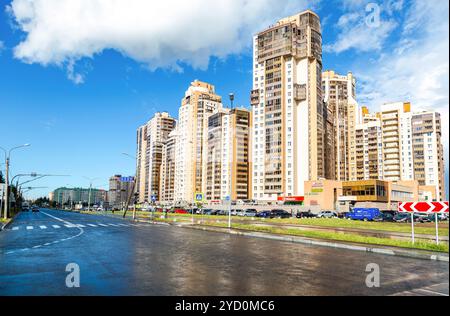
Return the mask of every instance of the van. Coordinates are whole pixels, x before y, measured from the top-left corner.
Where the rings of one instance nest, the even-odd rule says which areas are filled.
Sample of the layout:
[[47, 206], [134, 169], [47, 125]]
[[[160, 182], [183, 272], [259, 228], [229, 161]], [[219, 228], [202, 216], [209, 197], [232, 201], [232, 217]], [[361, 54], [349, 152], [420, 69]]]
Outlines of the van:
[[354, 208], [352, 211], [346, 214], [346, 218], [349, 219], [354, 220], [373, 221], [376, 219], [375, 218], [379, 217], [381, 214], [380, 210], [376, 208]]

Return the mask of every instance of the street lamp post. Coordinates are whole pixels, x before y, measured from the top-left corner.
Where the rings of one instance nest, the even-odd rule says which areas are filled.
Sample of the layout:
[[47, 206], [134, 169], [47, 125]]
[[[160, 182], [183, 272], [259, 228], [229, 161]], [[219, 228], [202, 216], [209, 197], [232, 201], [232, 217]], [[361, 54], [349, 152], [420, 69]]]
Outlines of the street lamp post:
[[8, 217], [9, 199], [9, 168], [11, 153], [14, 150], [25, 147], [29, 147], [31, 145], [29, 144], [23, 144], [25, 145], [17, 146], [12, 148], [8, 151], [2, 147], [0, 147], [4, 152], [5, 154], [5, 177], [6, 191], [4, 207], [4, 217], [5, 221]]
[[85, 179], [89, 181], [90, 185], [89, 187], [88, 198], [88, 212], [92, 211], [91, 210], [91, 197], [92, 185], [95, 180], [98, 180], [98, 178], [92, 178], [84, 177]]
[[[138, 193], [136, 189], [137, 174], [137, 170], [136, 169], [134, 180], [132, 183], [132, 188], [126, 203], [127, 203], [123, 216], [125, 219], [126, 215], [127, 210], [128, 212], [129, 203], [131, 199], [132, 196], [133, 198], [133, 220], [136, 220], [136, 201], [138, 197]], [[136, 162], [137, 162], [137, 157], [131, 155], [125, 152], [122, 152], [122, 155], [126, 156], [132, 159]], [[153, 216], [152, 219], [153, 221]]]
[[[229, 161], [229, 187], [229, 196], [228, 194], [229, 201], [228, 212], [229, 210], [228, 219], [228, 228], [230, 229], [232, 228], [231, 219], [231, 215], [232, 195], [232, 165], [231, 156], [230, 154]], [[232, 110], [233, 108], [233, 104], [235, 97], [234, 93], [230, 93], [229, 96], [231, 107]]]

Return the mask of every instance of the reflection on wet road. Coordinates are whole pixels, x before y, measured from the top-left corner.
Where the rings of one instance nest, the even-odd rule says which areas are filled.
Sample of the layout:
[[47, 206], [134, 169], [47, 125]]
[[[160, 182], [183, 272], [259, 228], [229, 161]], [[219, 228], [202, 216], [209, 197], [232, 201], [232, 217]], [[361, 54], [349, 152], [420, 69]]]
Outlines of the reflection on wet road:
[[[411, 293], [448, 294], [448, 263], [427, 261], [306, 245], [193, 230], [184, 228], [137, 224], [108, 217], [85, 215], [49, 210], [37, 213], [21, 213], [7, 230], [0, 232], [0, 295], [252, 295], [390, 295], [407, 292]], [[366, 284], [366, 266], [371, 263], [377, 263], [381, 269], [381, 288], [368, 288]], [[80, 288], [67, 288], [65, 281], [68, 273], [65, 269], [68, 263], [77, 263], [80, 268]]]

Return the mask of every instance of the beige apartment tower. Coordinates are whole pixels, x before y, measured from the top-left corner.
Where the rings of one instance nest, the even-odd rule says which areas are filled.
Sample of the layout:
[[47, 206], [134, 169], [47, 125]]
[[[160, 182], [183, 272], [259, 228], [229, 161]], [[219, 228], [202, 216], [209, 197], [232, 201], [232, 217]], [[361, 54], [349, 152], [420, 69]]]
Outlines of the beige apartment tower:
[[175, 199], [175, 155], [176, 145], [178, 138], [178, 132], [176, 127], [169, 135], [167, 141], [163, 144], [162, 149], [162, 160], [161, 164], [160, 185], [160, 201], [166, 203], [172, 203]]
[[207, 166], [206, 162], [208, 141], [208, 120], [211, 115], [217, 111], [222, 109], [222, 98], [215, 93], [215, 87], [211, 84], [195, 80], [190, 86], [186, 92], [179, 110], [178, 137], [175, 148], [175, 201], [179, 202], [192, 203], [194, 198], [195, 193], [203, 193], [204, 185], [206, 182], [207, 174], [206, 170]]
[[207, 201], [224, 201], [228, 195], [233, 200], [246, 200], [251, 196], [250, 175], [250, 136], [251, 114], [248, 110], [241, 108], [235, 109], [224, 109], [217, 112], [209, 117], [208, 130], [208, 141], [206, 166], [207, 178], [204, 184], [204, 190]]
[[155, 116], [144, 125], [138, 128], [137, 133], [137, 155], [136, 188], [139, 198], [139, 203], [151, 203], [153, 196], [158, 202], [160, 199], [160, 180], [163, 144], [167, 141], [169, 135], [174, 129], [176, 125], [176, 120], [167, 113], [163, 113], [156, 113]]
[[376, 114], [371, 115], [367, 113], [364, 117], [362, 123], [356, 125], [355, 132], [355, 140], [356, 148], [355, 152], [356, 172], [356, 178], [351, 181], [375, 180], [383, 180], [383, 151], [382, 128], [380, 117]]
[[351, 72], [344, 76], [339, 75], [332, 71], [327, 71], [322, 74], [322, 83], [326, 110], [325, 147], [325, 178], [330, 180], [347, 181], [355, 177], [355, 168], [356, 162], [352, 158], [355, 154], [356, 145], [355, 140], [355, 132], [356, 126], [359, 122], [359, 109], [356, 100], [356, 81]]
[[325, 112], [322, 94], [322, 41], [320, 19], [313, 11], [306, 11], [283, 19], [254, 37], [254, 56], [253, 89], [251, 93], [252, 117], [253, 122], [252, 127], [252, 183], [253, 199], [273, 201], [287, 197], [304, 195], [304, 182], [325, 177]]
[[384, 180], [392, 181], [407, 180], [413, 180], [413, 168], [411, 164], [403, 165], [402, 161], [412, 161], [411, 152], [412, 154], [411, 147], [407, 145], [410, 140], [411, 130], [410, 131], [411, 117], [411, 104], [406, 102], [398, 102], [396, 103], [384, 104], [381, 108], [381, 112], [378, 114], [381, 120], [383, 149], [383, 164]]
[[441, 119], [439, 113], [432, 111], [421, 112], [415, 113], [411, 112], [411, 104], [407, 102], [398, 102], [382, 105], [381, 112], [370, 114], [367, 109], [363, 107], [363, 123], [356, 125], [356, 153], [355, 153], [357, 180], [413, 181], [417, 181], [422, 192], [430, 192], [433, 200], [445, 200], [444, 157], [441, 139]]
[[439, 113], [432, 111], [426, 111], [428, 112], [414, 113], [411, 118], [413, 159], [414, 178], [418, 181], [420, 186], [428, 188], [431, 191], [433, 199], [444, 202], [445, 198], [444, 158], [443, 146], [441, 142], [441, 118]]

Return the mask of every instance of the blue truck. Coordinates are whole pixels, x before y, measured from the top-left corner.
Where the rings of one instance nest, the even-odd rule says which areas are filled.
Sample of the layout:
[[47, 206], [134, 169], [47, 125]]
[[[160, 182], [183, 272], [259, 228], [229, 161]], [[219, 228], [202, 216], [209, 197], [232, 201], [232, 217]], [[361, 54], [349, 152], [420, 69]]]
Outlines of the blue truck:
[[352, 211], [346, 214], [346, 218], [348, 219], [355, 220], [372, 221], [376, 218], [382, 215], [379, 209], [375, 208], [354, 208]]

